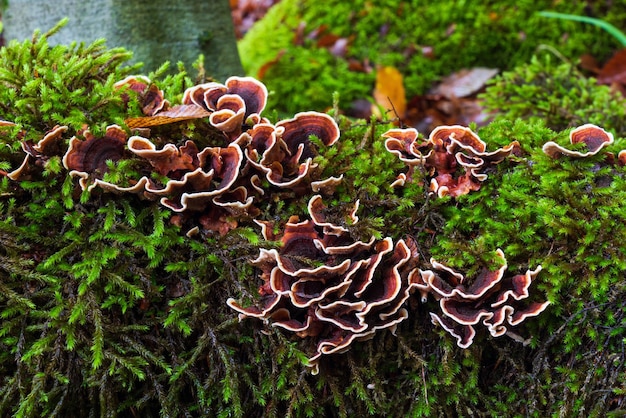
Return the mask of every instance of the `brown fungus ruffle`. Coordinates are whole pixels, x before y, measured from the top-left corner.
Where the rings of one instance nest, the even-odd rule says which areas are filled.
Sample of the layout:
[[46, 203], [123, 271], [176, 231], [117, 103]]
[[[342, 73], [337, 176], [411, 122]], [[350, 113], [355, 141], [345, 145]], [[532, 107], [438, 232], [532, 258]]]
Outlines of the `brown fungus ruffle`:
[[224, 84], [213, 82], [193, 86], [185, 91], [183, 97], [183, 104], [200, 106], [210, 112], [209, 121], [216, 128], [224, 132], [232, 139], [236, 138], [242, 131], [242, 127], [245, 123], [252, 125], [264, 122], [260, 115], [266, 105], [268, 92], [264, 84], [251, 77], [240, 77], [234, 76], [227, 79]]
[[[44, 137], [35, 144], [30, 141], [22, 141], [21, 146], [26, 155], [20, 167], [7, 174], [7, 177], [13, 180], [25, 180], [36, 167], [42, 167], [51, 157], [58, 156], [62, 153], [63, 135], [69, 127], [57, 125], [45, 134]], [[1, 125], [4, 126], [14, 126], [13, 125]]]
[[[344, 352], [349, 349], [352, 342], [371, 338], [378, 330], [387, 329], [394, 331], [397, 324], [406, 319], [408, 314], [403, 305], [409, 296], [413, 285], [409, 279], [417, 261], [417, 253], [402, 239], [394, 245], [391, 237], [380, 240], [371, 239], [367, 242], [353, 240], [345, 228], [320, 221], [324, 207], [316, 195], [308, 205], [312, 220], [300, 222], [295, 216], [287, 223], [280, 239], [282, 246], [278, 249], [261, 249], [259, 257], [252, 262], [261, 272], [260, 302], [258, 306], [243, 307], [231, 297], [226, 303], [240, 313], [240, 318], [255, 317], [292, 332], [302, 338], [308, 339], [316, 347], [308, 362], [316, 374], [321, 355]], [[265, 239], [278, 239], [272, 233], [271, 224], [260, 222]], [[353, 209], [347, 217], [355, 218]]]
[[253, 211], [251, 198], [245, 188], [234, 186], [240, 175], [240, 168], [244, 159], [243, 154], [238, 145], [233, 143], [226, 147], [206, 147], [200, 152], [194, 142], [188, 140], [182, 147], [177, 147], [173, 144], [167, 144], [159, 150], [149, 139], [134, 135], [128, 141], [128, 149], [143, 161], [143, 172], [155, 171], [165, 178], [158, 182], [148, 174], [135, 181], [130, 187], [124, 187], [97, 179], [94, 184], [104, 189], [120, 193], [135, 193], [150, 199], [159, 199], [160, 203], [174, 212], [187, 214], [194, 213], [198, 214], [199, 222], [208, 229], [217, 231], [223, 234], [238, 224], [229, 216], [242, 217]]
[[535, 316], [544, 311], [550, 302], [529, 301], [529, 288], [533, 280], [541, 270], [541, 266], [520, 275], [504, 276], [507, 266], [505, 256], [499, 248], [497, 254], [501, 261], [500, 267], [495, 271], [485, 268], [472, 280], [446, 266], [431, 259], [432, 269], [420, 272], [422, 283], [427, 284], [435, 298], [439, 300], [442, 315], [430, 313], [433, 323], [438, 324], [457, 339], [457, 345], [462, 348], [467, 348], [472, 344], [476, 331], [474, 326], [481, 322], [494, 337], [506, 334], [518, 338], [509, 328], [519, 324], [529, 317]]
[[545, 154], [553, 158], [558, 158], [561, 156], [566, 156], [576, 158], [583, 158], [596, 155], [605, 147], [613, 143], [614, 139], [612, 134], [597, 126], [592, 124], [585, 124], [570, 131], [569, 138], [572, 145], [584, 143], [587, 149], [586, 153], [568, 149], [559, 145], [552, 141], [546, 142], [542, 148]]
[[[264, 123], [257, 124], [238, 138], [235, 142], [241, 145], [250, 165], [265, 176], [269, 183], [280, 188], [288, 188], [300, 186], [304, 179], [311, 179], [311, 171], [317, 167], [312, 161], [315, 153], [310, 137], [314, 136], [327, 146], [333, 145], [339, 138], [340, 132], [337, 124], [331, 116], [317, 112], [304, 112], [296, 114], [292, 119], [280, 121], [275, 125]], [[329, 186], [334, 182], [327, 178], [328, 183], [315, 183], [316, 187]], [[338, 184], [339, 180], [333, 183]]]
[[[117, 125], [111, 125], [106, 128], [105, 134], [101, 137], [96, 137], [89, 130], [85, 130], [82, 135], [85, 139], [80, 139], [76, 136], [72, 137], [69, 143], [69, 147], [63, 158], [63, 164], [71, 176], [75, 176], [80, 178], [79, 182], [83, 190], [93, 188], [93, 179], [101, 179], [108, 170], [107, 165], [107, 161], [117, 162], [124, 157], [127, 138], [127, 134], [122, 128]], [[91, 180], [92, 186], [87, 185]]]
[[[207, 230], [224, 233], [237, 226], [242, 219], [250, 220], [260, 213], [260, 209], [254, 206], [255, 199], [270, 191], [297, 196], [310, 192], [330, 194], [342, 182], [342, 176], [321, 179], [313, 159], [317, 153], [312, 136], [328, 147], [338, 140], [340, 132], [335, 120], [324, 113], [312, 112], [299, 113], [292, 118], [272, 124], [259, 116], [266, 104], [267, 90], [263, 84], [251, 77], [230, 77], [225, 84], [207, 83], [189, 88], [184, 92], [182, 104], [170, 108], [168, 102], [160, 109], [152, 109], [153, 101], [163, 102], [162, 93], [146, 77], [130, 77], [115, 84], [119, 88], [127, 88], [127, 95], [135, 91], [144, 107], [145, 116], [125, 120], [129, 128], [145, 128], [180, 121], [209, 117], [212, 126], [206, 139], [211, 145], [216, 138], [219, 146], [206, 146], [201, 149], [196, 142], [182, 138], [168, 138], [167, 130], [154, 130], [162, 135], [150, 139], [151, 129], [141, 129], [129, 139], [119, 127], [110, 127], [104, 137], [97, 140], [86, 130], [84, 141], [74, 137], [63, 161], [72, 176], [80, 177], [80, 188], [91, 190], [96, 187], [117, 193], [134, 193], [144, 198], [156, 200], [178, 214], [171, 219], [179, 225], [192, 223], [192, 228], [201, 225]], [[122, 158], [130, 159], [132, 169], [106, 176], [106, 160], [118, 161]], [[150, 104], [146, 95], [154, 89]], [[216, 129], [223, 135], [214, 135]]]
[[138, 96], [138, 101], [141, 106], [143, 115], [152, 116], [169, 108], [169, 103], [164, 97], [164, 92], [153, 83], [152, 83], [148, 77], [137, 75], [131, 75], [115, 83], [113, 87], [120, 89], [125, 87], [135, 92]]
[[487, 169], [501, 162], [518, 148], [519, 144], [515, 140], [505, 147], [487, 153], [485, 143], [469, 128], [457, 125], [438, 127], [432, 131], [427, 141], [420, 141], [418, 137], [418, 131], [413, 128], [403, 129], [391, 129], [382, 135], [386, 138], [385, 145], [387, 150], [400, 158], [409, 168], [409, 172], [400, 174], [392, 186], [399, 186], [412, 179], [416, 167], [420, 166], [424, 168], [430, 180], [430, 191], [436, 193], [439, 197], [446, 196], [456, 197], [480, 189], [481, 183], [487, 179]]

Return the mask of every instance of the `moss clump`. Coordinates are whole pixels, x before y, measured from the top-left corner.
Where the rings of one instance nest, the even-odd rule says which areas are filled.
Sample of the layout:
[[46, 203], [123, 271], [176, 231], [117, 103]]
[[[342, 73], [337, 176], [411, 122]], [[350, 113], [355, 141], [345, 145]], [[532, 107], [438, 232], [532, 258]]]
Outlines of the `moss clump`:
[[496, 117], [512, 120], [519, 118], [538, 123], [542, 122], [549, 128], [558, 131], [588, 123], [601, 124], [604, 128], [614, 131], [619, 136], [626, 134], [626, 99], [618, 92], [614, 91], [608, 86], [597, 84], [596, 80], [583, 74], [571, 62], [558, 62], [551, 54], [545, 53], [540, 55], [533, 56], [529, 63], [523, 64], [498, 76], [489, 82], [486, 92], [481, 96], [482, 102], [486, 109]]
[[[423, 94], [439, 79], [457, 70], [479, 66], [508, 70], [529, 60], [539, 45], [548, 44], [560, 50], [565, 56], [576, 57], [588, 52], [600, 59], [607, 59], [615, 46], [615, 40], [599, 28], [575, 22], [543, 18], [535, 12], [542, 10], [553, 10], [565, 13], [598, 16], [620, 28], [624, 26], [625, 18], [617, 4], [610, 7], [597, 3], [588, 6], [580, 2], [527, 1], [514, 3], [467, 1], [461, 6], [455, 1], [440, 1], [435, 3], [409, 2], [397, 0], [361, 0], [348, 3], [338, 0], [314, 3], [297, 0], [282, 0], [240, 41], [239, 48], [244, 68], [249, 75], [260, 77], [274, 94], [269, 107], [292, 114], [304, 106], [322, 110], [329, 106], [325, 92], [339, 91], [343, 107], [349, 107], [352, 100], [371, 97], [376, 66], [395, 66], [403, 74], [407, 97]], [[317, 41], [324, 35], [346, 38], [349, 42], [345, 56], [336, 57]], [[347, 60], [373, 67], [373, 71], [363, 71], [358, 65], [348, 66]], [[321, 36], [309, 38], [305, 35], [319, 28], [325, 28]], [[295, 42], [293, 32], [305, 34]], [[433, 54], [421, 52], [428, 47], [433, 47]]]

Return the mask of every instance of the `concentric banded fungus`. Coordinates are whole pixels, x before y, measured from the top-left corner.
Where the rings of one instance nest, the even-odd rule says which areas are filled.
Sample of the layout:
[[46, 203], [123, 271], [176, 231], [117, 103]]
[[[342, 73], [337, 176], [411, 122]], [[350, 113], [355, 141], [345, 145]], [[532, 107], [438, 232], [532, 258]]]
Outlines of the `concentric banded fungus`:
[[160, 203], [176, 212], [182, 212], [186, 210], [204, 211], [210, 202], [227, 191], [235, 182], [239, 174], [239, 167], [243, 159], [242, 151], [235, 143], [223, 148], [206, 148], [198, 155], [199, 167], [193, 171], [187, 172], [178, 180], [172, 179], [163, 187], [157, 185], [151, 180], [146, 187], [146, 191], [159, 196], [164, 196]]
[[[391, 237], [376, 241], [373, 237], [369, 242], [354, 241], [345, 228], [325, 222], [319, 223], [323, 216], [320, 212], [324, 209], [319, 196], [314, 196], [309, 204], [312, 220], [301, 222], [295, 216], [287, 223], [281, 238], [282, 245], [281, 249], [261, 249], [259, 257], [252, 262], [261, 272], [262, 283], [259, 292], [261, 298], [259, 306], [243, 307], [232, 298], [227, 301], [228, 305], [240, 313], [240, 318], [254, 317], [269, 321], [273, 325], [292, 331], [315, 344], [315, 351], [309, 360], [313, 373], [317, 373], [320, 357], [324, 354], [338, 353], [348, 350], [352, 342], [370, 338], [379, 330], [387, 328], [395, 330], [396, 325], [407, 317], [407, 312], [402, 306], [408, 297], [413, 286], [409, 278], [417, 260], [417, 255], [405, 241], [401, 240], [394, 246]], [[260, 223], [265, 239], [276, 239], [271, 232], [272, 228], [266, 223]], [[352, 210], [348, 217], [356, 217]]]
[[173, 144], [166, 144], [161, 150], [157, 150], [155, 145], [149, 139], [138, 136], [133, 136], [128, 141], [128, 149], [139, 156], [148, 160], [159, 174], [164, 175], [179, 171], [192, 171], [199, 167], [198, 153], [199, 153], [197, 146], [192, 141], [188, 141], [179, 149]]
[[116, 125], [107, 126], [104, 136], [100, 137], [96, 137], [88, 130], [84, 131], [83, 135], [85, 139], [82, 140], [75, 136], [70, 139], [69, 148], [63, 158], [63, 164], [66, 169], [70, 170], [70, 175], [80, 177], [79, 182], [83, 190], [92, 187], [87, 184], [90, 177], [91, 178], [101, 179], [103, 174], [107, 171], [107, 161], [118, 161], [124, 156], [127, 137], [126, 132]]
[[238, 138], [235, 142], [241, 145], [250, 164], [265, 175], [270, 184], [281, 188], [294, 187], [300, 184], [304, 179], [310, 176], [310, 171], [316, 167], [312, 162], [314, 152], [310, 137], [315, 136], [324, 144], [328, 146], [333, 144], [339, 139], [340, 131], [335, 121], [328, 115], [316, 112], [303, 112], [297, 114], [292, 119], [280, 121], [275, 125], [264, 123], [257, 124]]
[[218, 129], [228, 134], [233, 140], [241, 133], [243, 124], [248, 123], [253, 125], [263, 121], [260, 115], [266, 105], [268, 92], [266, 87], [256, 79], [249, 77], [234, 77], [227, 79], [224, 85], [214, 82], [197, 85], [186, 90], [183, 97], [183, 104], [187, 105], [194, 104], [202, 107], [212, 112], [209, 118], [210, 123]]
[[[62, 135], [69, 129], [65, 126], [55, 126], [53, 129], [46, 133], [42, 139], [35, 144], [29, 141], [23, 141], [21, 144], [22, 148], [26, 155], [20, 167], [6, 175], [12, 180], [17, 180], [24, 179], [32, 169], [31, 165], [40, 166], [51, 157], [60, 155], [62, 147]], [[12, 122], [6, 122], [12, 125], [1, 125], [4, 126], [13, 126]]]
[[458, 125], [451, 126], [441, 126], [432, 131], [427, 142], [418, 143], [418, 131], [412, 128], [404, 129], [391, 129], [382, 135], [386, 138], [385, 145], [387, 150], [397, 156], [410, 167], [407, 174], [402, 173], [392, 185], [399, 186], [411, 180], [416, 166], [424, 166], [430, 179], [430, 190], [440, 197], [447, 195], [454, 197], [468, 193], [473, 190], [478, 190], [482, 182], [487, 179], [486, 168], [499, 163], [511, 154], [520, 145], [515, 141], [505, 147], [492, 152], [486, 152], [486, 145], [471, 129]]
[[459, 347], [466, 348], [472, 344], [476, 332], [473, 326], [481, 322], [487, 327], [491, 335], [495, 337], [510, 333], [509, 326], [516, 326], [528, 317], [539, 315], [549, 304], [548, 302], [527, 301], [531, 282], [541, 270], [540, 265], [534, 270], [528, 270], [524, 275], [504, 276], [507, 265], [503, 252], [498, 249], [497, 253], [502, 263], [495, 272], [485, 268], [474, 280], [468, 281], [465, 276], [431, 259], [432, 270], [420, 271], [423, 283], [427, 283], [435, 297], [439, 300], [443, 315], [431, 313], [433, 323], [441, 325], [444, 329], [456, 338]]
[[572, 130], [569, 135], [570, 143], [573, 145], [583, 143], [587, 146], [587, 152], [581, 152], [567, 149], [559, 145], [552, 141], [546, 142], [542, 148], [545, 154], [553, 158], [557, 158], [563, 155], [576, 158], [582, 158], [595, 155], [604, 147], [613, 143], [614, 139], [612, 134], [597, 126], [592, 124], [585, 124]]

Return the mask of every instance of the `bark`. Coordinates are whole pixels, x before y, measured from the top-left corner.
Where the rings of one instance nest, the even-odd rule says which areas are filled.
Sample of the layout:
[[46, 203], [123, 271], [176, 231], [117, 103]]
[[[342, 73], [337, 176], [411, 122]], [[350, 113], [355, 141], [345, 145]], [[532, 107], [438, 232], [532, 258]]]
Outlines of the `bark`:
[[134, 53], [133, 62], [144, 62], [143, 72], [154, 70], [166, 60], [174, 64], [183, 61], [189, 70], [200, 54], [204, 54], [206, 74], [220, 81], [232, 75], [243, 75], [243, 70], [240, 63], [228, 0], [38, 0], [11, 0], [3, 16], [6, 42], [12, 39], [24, 40], [31, 37], [34, 30], [39, 29], [44, 33], [65, 17], [69, 18], [69, 24], [50, 39], [50, 44], [68, 44], [73, 41], [88, 43], [100, 38], [105, 38], [109, 47], [125, 47]]

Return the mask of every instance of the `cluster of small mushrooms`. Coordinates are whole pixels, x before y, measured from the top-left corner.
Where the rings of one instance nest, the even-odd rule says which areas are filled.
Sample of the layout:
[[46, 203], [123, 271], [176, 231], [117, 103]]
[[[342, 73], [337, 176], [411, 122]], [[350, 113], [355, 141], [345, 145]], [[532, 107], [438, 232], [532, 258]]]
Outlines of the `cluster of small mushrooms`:
[[391, 129], [382, 135], [386, 138], [385, 145], [388, 150], [410, 167], [408, 173], [401, 173], [392, 186], [402, 186], [407, 181], [411, 181], [416, 167], [421, 166], [426, 170], [430, 180], [429, 190], [439, 197], [448, 196], [455, 197], [480, 189], [481, 183], [487, 179], [487, 170], [494, 165], [502, 162], [505, 158], [519, 150], [519, 144], [515, 141], [500, 149], [490, 152], [486, 152], [486, 144], [469, 128], [457, 125], [436, 127], [431, 133], [427, 141], [419, 142], [417, 130], [413, 128], [403, 129]]
[[[313, 373], [318, 373], [320, 357], [325, 354], [340, 353], [349, 349], [352, 342], [371, 339], [378, 330], [388, 329], [394, 332], [398, 324], [408, 317], [408, 312], [404, 305], [414, 292], [418, 291], [424, 303], [430, 294], [439, 301], [442, 314], [430, 313], [433, 323], [438, 324], [455, 337], [459, 347], [466, 348], [472, 344], [476, 332], [472, 326], [481, 321], [495, 337], [507, 334], [517, 339], [521, 338], [509, 329], [529, 317], [539, 315], [550, 302], [528, 302], [529, 286], [541, 267], [521, 275], [505, 276], [506, 262], [502, 251], [498, 251], [501, 262], [496, 271], [486, 268], [476, 277], [470, 279], [431, 259], [432, 269], [426, 270], [418, 269], [419, 255], [416, 242], [410, 237], [393, 242], [392, 238], [377, 239], [373, 237], [366, 242], [353, 239], [347, 227], [328, 222], [321, 196], [315, 194], [309, 202], [310, 220], [300, 221], [296, 216], [289, 220], [280, 236], [274, 235], [272, 222], [261, 222], [263, 236], [268, 240], [280, 240], [282, 244], [279, 249], [261, 249], [258, 258], [252, 262], [261, 272], [262, 283], [258, 290], [260, 299], [257, 305], [245, 307], [231, 297], [226, 303], [240, 313], [240, 319], [251, 317], [261, 319], [267, 323], [293, 332], [300, 337], [314, 342], [315, 349], [308, 361]], [[351, 224], [357, 223], [358, 200], [353, 210], [346, 216]]]
[[[133, 193], [147, 199], [159, 200], [162, 205], [177, 213], [177, 221], [192, 216], [205, 229], [224, 234], [237, 225], [239, 220], [254, 217], [260, 210], [253, 204], [270, 188], [285, 189], [298, 193], [309, 192], [331, 192], [342, 178], [318, 179], [310, 137], [315, 136], [326, 145], [331, 145], [339, 139], [339, 129], [334, 119], [324, 113], [306, 112], [296, 114], [293, 118], [273, 124], [260, 115], [266, 104], [268, 91], [263, 84], [251, 77], [231, 77], [223, 84], [212, 82], [194, 86], [186, 90], [181, 105], [171, 106], [158, 88], [145, 77], [131, 76], [117, 83], [117, 88], [127, 88], [138, 95], [145, 116], [127, 120], [128, 127], [150, 134], [150, 127], [181, 121], [206, 118], [218, 134], [220, 144], [200, 148], [190, 139], [179, 145], [170, 138], [151, 138], [140, 135], [128, 136], [120, 126], [110, 125], [103, 136], [96, 137], [88, 129], [69, 140], [69, 147], [63, 157], [63, 164], [72, 177], [78, 177], [81, 190], [99, 188], [118, 193]], [[27, 154], [22, 165], [7, 176], [14, 180], [24, 179], [33, 167], [55, 154], [63, 147], [67, 127], [57, 126], [49, 132], [36, 145], [25, 141], [22, 147]], [[108, 165], [130, 159], [135, 162], [137, 178], [126, 178], [123, 184], [107, 180]], [[196, 233], [199, 228], [195, 227], [189, 233]]]
[[[329, 216], [320, 193], [331, 194], [343, 177], [320, 178], [313, 159], [312, 135], [328, 147], [338, 141], [341, 133], [334, 119], [324, 113], [304, 112], [273, 124], [261, 116], [269, 92], [261, 82], [249, 77], [231, 77], [223, 84], [212, 82], [193, 86], [185, 91], [180, 105], [171, 106], [157, 86], [145, 77], [132, 76], [115, 85], [137, 95], [144, 116], [125, 121], [135, 134], [130, 137], [122, 127], [112, 124], [101, 137], [86, 129], [66, 141], [67, 126], [55, 126], [39, 142], [21, 141], [26, 155], [20, 167], [5, 175], [13, 181], [33, 177], [51, 157], [63, 155], [62, 163], [83, 191], [97, 188], [116, 193], [132, 193], [146, 199], [157, 200], [180, 218], [194, 216], [204, 229], [224, 234], [245, 218], [257, 222], [265, 239], [282, 243], [279, 248], [262, 249], [252, 264], [257, 267], [262, 281], [256, 305], [246, 307], [232, 298], [226, 303], [240, 314], [240, 318], [253, 317], [295, 333], [316, 346], [308, 362], [315, 374], [321, 356], [346, 351], [354, 341], [369, 339], [379, 330], [394, 329], [409, 316], [404, 304], [416, 291], [425, 303], [429, 295], [439, 303], [440, 312], [431, 312], [431, 319], [456, 338], [459, 347], [469, 348], [476, 334], [475, 326], [482, 323], [493, 336], [516, 335], [510, 328], [543, 311], [549, 303], [531, 299], [529, 289], [541, 266], [524, 274], [506, 275], [507, 264], [503, 252], [497, 249], [498, 265], [484, 269], [475, 277], [468, 277], [431, 258], [429, 269], [421, 270], [416, 242], [410, 237], [394, 242], [392, 238], [355, 240], [347, 226], [357, 223], [358, 200], [341, 223]], [[426, 141], [419, 141], [416, 129], [392, 129], [383, 134], [386, 148], [410, 167], [392, 183], [397, 187], [413, 180], [414, 170], [420, 166], [430, 180], [429, 191], [439, 196], [456, 197], [479, 189], [491, 167], [520, 151], [517, 141], [489, 153], [484, 142], [469, 128], [454, 125], [437, 127]], [[284, 225], [282, 234], [274, 233], [281, 226], [254, 218], [260, 212], [256, 205], [270, 188], [290, 190], [300, 195], [312, 194], [308, 206], [310, 219], [302, 221], [294, 216]], [[219, 144], [200, 148], [195, 142], [150, 137], [150, 127], [194, 119], [206, 119], [218, 134]], [[594, 125], [583, 125], [570, 133], [571, 144], [585, 143], [589, 152], [571, 151], [551, 141], [542, 148], [548, 156], [581, 158], [596, 154], [614, 140], [611, 134]], [[112, 165], [124, 160], [134, 161], [133, 175], [117, 182], [107, 177]], [[626, 165], [626, 150], [607, 159]], [[12, 126], [12, 122], [0, 121], [0, 126]]]

